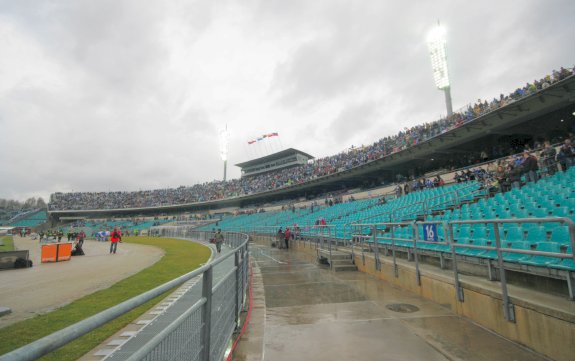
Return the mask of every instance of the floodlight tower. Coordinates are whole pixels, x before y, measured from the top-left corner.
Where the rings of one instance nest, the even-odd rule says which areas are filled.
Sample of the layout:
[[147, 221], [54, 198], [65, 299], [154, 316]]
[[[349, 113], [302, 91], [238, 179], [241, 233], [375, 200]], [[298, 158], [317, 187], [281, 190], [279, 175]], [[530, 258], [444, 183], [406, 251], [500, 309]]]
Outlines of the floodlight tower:
[[226, 125], [225, 129], [222, 129], [219, 134], [220, 146], [220, 154], [221, 158], [224, 162], [224, 166], [223, 181], [226, 181], [227, 165], [228, 145], [230, 133], [229, 132]]
[[430, 54], [431, 61], [435, 84], [436, 84], [437, 88], [444, 91], [447, 110], [447, 115], [450, 116], [453, 114], [449, 80], [446, 50], [446, 29], [438, 23], [437, 26], [428, 33], [427, 39], [427, 43]]

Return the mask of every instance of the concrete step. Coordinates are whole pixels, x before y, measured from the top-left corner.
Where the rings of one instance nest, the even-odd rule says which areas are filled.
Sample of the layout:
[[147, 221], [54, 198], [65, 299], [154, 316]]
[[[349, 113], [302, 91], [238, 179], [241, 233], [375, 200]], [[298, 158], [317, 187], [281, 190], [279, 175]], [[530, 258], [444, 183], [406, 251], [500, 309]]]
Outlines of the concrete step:
[[347, 259], [343, 260], [332, 259], [331, 263], [335, 266], [336, 265], [353, 265], [353, 261], [351, 259]]
[[332, 270], [336, 272], [347, 271], [357, 271], [357, 266], [348, 264], [346, 265], [334, 265], [332, 268]]
[[[343, 252], [336, 252], [332, 251], [331, 255], [331, 259], [336, 260], [340, 260], [351, 259], [351, 254]], [[320, 250], [319, 252], [319, 256], [325, 258], [330, 259], [330, 255], [329, 251], [324, 250]]]

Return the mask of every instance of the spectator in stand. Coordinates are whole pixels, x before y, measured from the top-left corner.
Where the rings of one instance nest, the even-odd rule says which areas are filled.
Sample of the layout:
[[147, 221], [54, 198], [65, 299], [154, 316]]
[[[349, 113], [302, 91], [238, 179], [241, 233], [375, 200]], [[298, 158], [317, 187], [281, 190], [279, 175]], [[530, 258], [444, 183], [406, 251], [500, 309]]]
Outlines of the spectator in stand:
[[557, 166], [555, 160], [557, 153], [555, 147], [551, 146], [550, 141], [546, 140], [544, 143], [544, 148], [540, 154], [541, 163], [543, 168], [542, 171], [548, 175], [554, 175], [557, 170]]
[[503, 166], [504, 165], [499, 165], [497, 168], [495, 175], [499, 188], [500, 192], [506, 192], [510, 190], [510, 184], [509, 180], [508, 175]]
[[564, 143], [560, 149], [557, 158], [558, 161], [561, 165], [563, 172], [569, 168], [574, 165], [575, 151], [571, 139], [567, 138], [569, 139], [565, 139]]
[[521, 185], [521, 166], [510, 163], [511, 164], [508, 164], [506, 176], [512, 188], [519, 189]]
[[523, 160], [521, 168], [522, 172], [525, 176], [527, 181], [535, 183], [537, 180], [538, 162], [534, 155], [532, 155], [529, 151], [525, 150], [523, 154]]
[[402, 193], [402, 188], [400, 184], [397, 184], [394, 190], [396, 197], [397, 198], [401, 197]]

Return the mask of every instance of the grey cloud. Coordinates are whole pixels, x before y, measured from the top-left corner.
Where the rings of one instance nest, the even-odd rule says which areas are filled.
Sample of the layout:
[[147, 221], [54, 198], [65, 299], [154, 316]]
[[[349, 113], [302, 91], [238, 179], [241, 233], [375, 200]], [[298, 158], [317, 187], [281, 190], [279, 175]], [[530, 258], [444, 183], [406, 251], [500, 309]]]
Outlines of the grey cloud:
[[[0, 62], [0, 134], [11, 134], [0, 143], [0, 197], [24, 198], [56, 191], [145, 189], [194, 184], [221, 178], [222, 164], [218, 154], [217, 130], [227, 123], [234, 131], [229, 164], [260, 153], [245, 146], [248, 138], [266, 131], [279, 131], [284, 148], [295, 146], [318, 156], [334, 154], [353, 144], [369, 144], [406, 126], [435, 120], [445, 111], [442, 93], [434, 88], [424, 36], [438, 18], [448, 26], [450, 67], [454, 105], [459, 107], [480, 97], [495, 97], [562, 65], [573, 65], [575, 50], [570, 46], [575, 27], [570, 15], [575, 12], [575, 2], [564, 0], [549, 2], [529, 0], [523, 2], [487, 1], [460, 5], [449, 0], [407, 2], [308, 0], [189, 1], [185, 0], [163, 1], [111, 0], [96, 1], [58, 0], [46, 2], [0, 0], [0, 44], [4, 48]], [[230, 165], [228, 174], [237, 177], [240, 171]], [[230, 53], [230, 59], [211, 58]], [[227, 46], [231, 51], [216, 51]]]
[[348, 140], [353, 139], [355, 134], [363, 129], [367, 129], [371, 128], [372, 123], [375, 119], [377, 115], [377, 110], [376, 105], [372, 102], [364, 102], [366, 103], [354, 104], [343, 109], [329, 126], [330, 133], [332, 134], [334, 140], [341, 144], [350, 145]]

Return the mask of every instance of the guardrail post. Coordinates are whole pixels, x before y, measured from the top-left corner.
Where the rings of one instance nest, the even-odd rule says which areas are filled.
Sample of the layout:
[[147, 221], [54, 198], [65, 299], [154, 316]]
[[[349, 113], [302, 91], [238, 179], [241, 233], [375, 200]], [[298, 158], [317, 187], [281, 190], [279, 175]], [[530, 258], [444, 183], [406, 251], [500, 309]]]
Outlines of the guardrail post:
[[396, 249], [395, 242], [394, 227], [395, 226], [391, 225], [391, 236], [392, 248], [393, 266], [395, 279], [399, 277], [398, 267], [396, 259]]
[[453, 226], [450, 222], [449, 227], [449, 239], [451, 247], [452, 259], [452, 267], [454, 275], [454, 285], [458, 301], [460, 302], [464, 302], [464, 295], [463, 290], [460, 285], [458, 274], [457, 266], [457, 262], [456, 249], [453, 234]]
[[499, 224], [494, 221], [494, 228], [495, 236], [497, 251], [497, 258], [500, 276], [501, 287], [502, 291], [502, 298], [504, 310], [504, 315], [506, 320], [511, 322], [515, 322], [514, 306], [510, 303], [507, 288], [506, 275], [503, 263], [503, 258], [501, 250], [501, 243], [499, 231]]
[[211, 343], [210, 336], [211, 338], [211, 317], [212, 295], [213, 267], [209, 267], [203, 274], [202, 289], [202, 295], [206, 300], [204, 307], [203, 318], [204, 322], [202, 332], [202, 345], [203, 349], [201, 361], [210, 361]]
[[365, 248], [364, 241], [363, 230], [363, 226], [360, 226], [360, 238], [362, 253], [362, 262], [364, 267], [366, 265], [365, 256]]
[[[570, 239], [571, 249], [573, 261], [575, 265], [575, 226], [573, 222], [569, 220], [567, 223]], [[573, 279], [574, 273], [575, 272], [567, 271], [567, 276], [566, 278], [569, 292], [569, 296], [571, 300], [575, 300], [575, 287]]]
[[333, 270], [333, 266], [332, 249], [332, 241], [330, 237], [328, 246], [329, 248], [329, 259], [330, 269]]
[[570, 300], [574, 300], [575, 298], [575, 287], [573, 279], [573, 272], [569, 271], [566, 271], [566, 279], [568, 287], [568, 291]]
[[234, 264], [236, 268], [235, 275], [236, 281], [235, 314], [236, 330], [239, 328], [240, 322], [239, 320], [241, 308], [241, 299], [243, 292], [243, 286], [242, 282], [241, 273], [240, 254], [241, 250], [237, 250], [234, 255]]
[[372, 226], [372, 233], [373, 243], [375, 248], [374, 252], [375, 260], [375, 267], [376, 271], [380, 271], [381, 269], [381, 262], [379, 256], [379, 247], [377, 244], [377, 228], [374, 224], [374, 226]]
[[352, 258], [355, 265], [355, 254], [354, 247], [353, 232], [350, 226], [350, 242]]
[[421, 286], [421, 276], [419, 266], [418, 256], [417, 249], [417, 242], [419, 239], [419, 231], [418, 224], [414, 222], [413, 221], [412, 225], [414, 228], [414, 251], [413, 249], [414, 254], [416, 271], [416, 278], [418, 286]]

